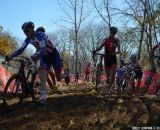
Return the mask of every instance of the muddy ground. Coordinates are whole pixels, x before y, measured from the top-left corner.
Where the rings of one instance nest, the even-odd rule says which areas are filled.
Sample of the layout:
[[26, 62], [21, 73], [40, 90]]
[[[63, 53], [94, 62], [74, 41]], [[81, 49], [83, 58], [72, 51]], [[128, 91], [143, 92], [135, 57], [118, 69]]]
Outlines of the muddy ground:
[[160, 97], [149, 95], [139, 97], [135, 96], [125, 96], [109, 95], [96, 93], [92, 91], [81, 91], [86, 89], [83, 87], [75, 88], [71, 91], [67, 91], [69, 88], [65, 87], [62, 92], [58, 94], [48, 93], [47, 106], [39, 106], [38, 104], [30, 102], [31, 101], [24, 102], [22, 106], [15, 111], [10, 111], [8, 112], [3, 108], [1, 100], [0, 107], [0, 130], [129, 130], [148, 127], [148, 130], [152, 127], [156, 130], [160, 130]]

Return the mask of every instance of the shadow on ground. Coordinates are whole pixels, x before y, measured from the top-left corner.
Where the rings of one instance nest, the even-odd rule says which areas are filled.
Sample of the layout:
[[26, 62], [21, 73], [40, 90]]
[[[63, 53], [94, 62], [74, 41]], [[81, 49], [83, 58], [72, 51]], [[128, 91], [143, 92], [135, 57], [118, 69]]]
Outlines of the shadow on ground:
[[40, 106], [35, 103], [25, 102], [18, 110], [14, 111], [7, 112], [3, 107], [2, 102], [0, 105], [0, 130], [129, 130], [133, 127], [146, 126], [160, 126], [160, 98], [155, 96], [135, 97], [137, 96], [121, 96], [109, 95], [111, 96], [95, 94], [87, 93], [89, 94], [79, 93], [68, 93], [66, 94], [55, 94], [49, 95], [46, 106]]

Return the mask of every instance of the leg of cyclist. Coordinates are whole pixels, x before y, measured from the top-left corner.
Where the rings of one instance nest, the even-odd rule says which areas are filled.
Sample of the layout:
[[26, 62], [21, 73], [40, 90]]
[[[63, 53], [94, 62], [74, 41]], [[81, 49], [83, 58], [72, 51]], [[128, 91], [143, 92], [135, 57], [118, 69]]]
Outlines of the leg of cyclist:
[[59, 81], [60, 83], [61, 79], [61, 69], [62, 65], [60, 55], [57, 49], [56, 48], [53, 54], [52, 54], [50, 58], [53, 58], [53, 62], [52, 60], [51, 63], [54, 69], [55, 74], [57, 81]]
[[110, 77], [109, 81], [110, 87], [110, 91], [112, 91], [114, 89], [115, 85], [115, 78], [116, 70], [116, 66], [112, 66], [110, 70]]
[[54, 70], [57, 81], [61, 81], [61, 69], [62, 65], [59, 52], [58, 51], [55, 47], [53, 51], [53, 52], [43, 57], [43, 58], [46, 64], [47, 62], [47, 66], [48, 64], [50, 66], [51, 64]]
[[48, 75], [49, 73], [48, 78], [50, 77], [52, 79], [52, 83], [55, 87], [56, 84], [55, 75], [53, 71], [54, 71], [52, 67], [50, 67], [48, 71]]
[[117, 60], [116, 55], [111, 55], [107, 54], [109, 55], [105, 55], [104, 60], [105, 65], [106, 75], [108, 79], [109, 85], [108, 84], [109, 93], [113, 91], [112, 90], [115, 84], [114, 85], [115, 81], [115, 77], [117, 65]]
[[41, 57], [40, 59], [40, 63], [39, 72], [40, 84], [41, 82], [40, 89], [40, 96], [39, 103], [42, 105], [46, 105], [46, 85], [47, 77], [48, 71], [47, 73], [48, 67], [47, 63], [46, 65], [43, 59]]
[[105, 67], [106, 75], [106, 86], [107, 92], [109, 92], [110, 86], [109, 82], [110, 78], [110, 71], [109, 67]]
[[45, 105], [46, 103], [46, 86], [47, 74], [47, 70], [45, 69], [40, 69], [39, 71], [39, 75], [41, 84], [40, 89], [40, 101], [39, 99], [40, 103], [40, 104]]

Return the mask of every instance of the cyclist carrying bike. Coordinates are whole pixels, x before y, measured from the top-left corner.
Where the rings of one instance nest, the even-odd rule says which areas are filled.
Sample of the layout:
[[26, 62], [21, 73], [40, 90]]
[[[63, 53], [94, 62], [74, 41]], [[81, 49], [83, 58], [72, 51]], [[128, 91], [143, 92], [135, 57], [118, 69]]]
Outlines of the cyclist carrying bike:
[[[135, 76], [131, 76], [133, 77], [130, 79], [132, 89], [133, 89], [132, 93], [135, 93], [137, 88], [137, 91], [139, 91], [139, 87], [141, 82], [142, 76], [143, 75], [142, 68], [139, 61], [137, 59], [137, 54], [132, 54], [130, 57], [130, 62], [128, 63], [131, 68], [131, 70], [132, 68], [135, 73]], [[135, 79], [137, 82], [137, 86], [135, 83]]]
[[32, 60], [36, 61], [36, 60], [40, 59], [39, 74], [40, 79], [41, 83], [40, 92], [40, 98], [39, 102], [41, 105], [45, 105], [46, 103], [46, 86], [47, 74], [47, 70], [50, 65], [52, 65], [55, 71], [56, 77], [59, 82], [61, 79], [61, 62], [59, 53], [55, 47], [50, 43], [47, 36], [42, 32], [38, 31], [36, 32], [34, 29], [34, 23], [30, 21], [29, 22], [25, 22], [22, 26], [22, 29], [24, 33], [26, 36], [26, 38], [23, 43], [21, 47], [12, 54], [8, 56], [7, 61], [8, 61], [13, 58], [23, 53], [23, 52], [29, 44], [32, 44], [36, 49], [35, 55], [31, 56]]
[[119, 94], [120, 90], [120, 89], [124, 89], [122, 88], [120, 88], [120, 82], [119, 82], [121, 78], [125, 72], [125, 67], [124, 69], [125, 64], [126, 64], [124, 59], [120, 59], [120, 63], [119, 61], [120, 64], [118, 68], [117, 66], [116, 73], [116, 83], [118, 91]]
[[[120, 43], [119, 39], [114, 36], [116, 35], [118, 30], [117, 27], [110, 27], [110, 32], [109, 37], [106, 37], [103, 41], [101, 45], [95, 50], [93, 52], [94, 55], [97, 51], [100, 51], [104, 46], [105, 51], [104, 60], [105, 65], [105, 69], [106, 73], [107, 81], [106, 81], [108, 85], [109, 92], [112, 92], [112, 88], [114, 84], [115, 80], [115, 76], [117, 64], [117, 59], [116, 54], [120, 53]], [[116, 50], [117, 48], [117, 52]]]

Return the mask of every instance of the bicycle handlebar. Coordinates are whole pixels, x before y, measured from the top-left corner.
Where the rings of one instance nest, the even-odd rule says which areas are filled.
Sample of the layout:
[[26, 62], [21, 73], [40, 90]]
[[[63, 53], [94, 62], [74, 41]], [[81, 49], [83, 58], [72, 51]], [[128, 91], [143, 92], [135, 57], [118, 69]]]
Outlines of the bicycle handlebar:
[[158, 59], [160, 59], [160, 56], [159, 55], [157, 56], [153, 54], [152, 56]]
[[93, 60], [95, 56], [96, 55], [103, 56], [104, 58], [104, 54], [100, 53], [93, 53]]
[[[32, 60], [30, 58], [23, 56], [19, 56], [10, 60], [11, 61], [15, 61], [20, 63], [21, 65], [22, 63], [31, 64], [32, 62]], [[1, 63], [8, 66], [13, 66], [8, 63], [10, 62], [6, 60]]]
[[95, 55], [99, 55], [104, 56], [104, 54], [100, 53], [95, 53]]

